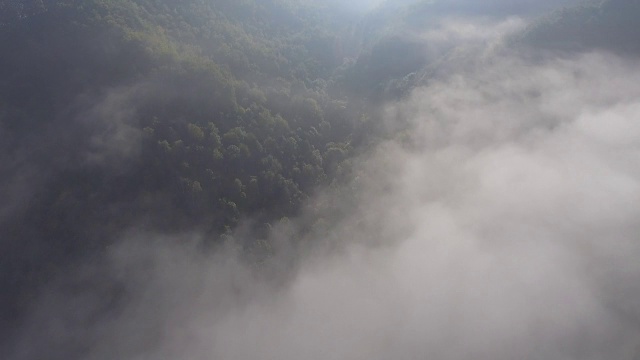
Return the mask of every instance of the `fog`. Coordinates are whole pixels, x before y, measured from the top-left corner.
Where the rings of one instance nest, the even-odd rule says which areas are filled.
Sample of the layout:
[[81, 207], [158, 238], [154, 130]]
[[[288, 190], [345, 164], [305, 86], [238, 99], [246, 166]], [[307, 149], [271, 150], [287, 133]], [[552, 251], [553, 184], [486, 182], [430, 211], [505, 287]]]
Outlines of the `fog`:
[[451, 0], [445, 1], [435, 0], [432, 2], [441, 8], [473, 14], [493, 15], [498, 14], [502, 15], [509, 14], [536, 14], [557, 9], [566, 6], [588, 2], [583, 0], [540, 1], [532, 0], [486, 0], [482, 1], [462, 0]]
[[354, 0], [347, 2], [343, 2], [332, 0], [320, 2], [322, 4], [340, 8], [353, 13], [363, 13], [378, 10], [383, 12], [394, 9], [401, 9], [407, 6], [414, 6], [414, 8], [424, 7], [426, 16], [454, 14], [462, 15], [498, 17], [510, 15], [528, 16], [533, 15], [539, 15], [566, 6], [570, 6], [590, 1], [588, 0], [557, 0], [553, 1], [545, 0], [485, 0], [481, 1], [473, 0], [363, 0]]
[[[201, 251], [198, 233], [175, 237], [132, 230], [101, 259], [93, 259], [44, 289], [8, 359], [324, 359], [636, 359], [640, 354], [640, 273], [638, 233], [640, 209], [640, 62], [611, 54], [589, 53], [532, 60], [513, 51], [492, 48], [476, 52], [474, 60], [415, 89], [408, 98], [388, 106], [385, 115], [390, 124], [409, 123], [405, 136], [384, 142], [359, 159], [358, 175], [349, 186], [354, 196], [345, 201], [329, 191], [310, 201], [344, 203], [348, 215], [327, 226], [331, 229], [320, 238], [307, 238], [308, 247], [289, 247], [288, 228], [275, 228], [272, 235], [276, 253], [265, 268], [274, 268], [292, 255], [302, 258], [295, 271], [276, 282], [245, 263], [230, 243], [211, 253]], [[502, 34], [500, 25], [473, 32], [483, 41]], [[465, 32], [453, 34], [471, 42]]]
[[359, 13], [363, 13], [374, 9], [386, 1], [384, 0], [357, 0], [346, 2], [332, 0], [334, 1], [322, 2], [321, 3], [329, 4], [331, 6], [337, 6], [349, 11]]
[[544, 0], [485, 0], [481, 1], [467, 0], [427, 0], [423, 1], [417, 0], [392, 0], [381, 3], [390, 8], [397, 6], [413, 5], [413, 10], [422, 9], [425, 16], [441, 15], [455, 15], [478, 16], [496, 18], [512, 15], [527, 16], [533, 16], [542, 14], [568, 6], [594, 2], [589, 0], [558, 0], [554, 1]]

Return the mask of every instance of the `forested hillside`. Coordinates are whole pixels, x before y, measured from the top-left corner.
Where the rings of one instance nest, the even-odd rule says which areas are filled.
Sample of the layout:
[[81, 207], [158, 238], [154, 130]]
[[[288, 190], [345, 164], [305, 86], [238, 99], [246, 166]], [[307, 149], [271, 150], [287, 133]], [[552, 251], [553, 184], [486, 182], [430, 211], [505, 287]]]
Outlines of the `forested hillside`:
[[[350, 177], [350, 157], [375, 136], [370, 132], [365, 98], [344, 86], [345, 57], [355, 51], [350, 34], [355, 20], [347, 13], [317, 3], [279, 0], [261, 1], [80, 0], [4, 1], [0, 10], [0, 133], [2, 160], [1, 252], [15, 254], [1, 263], [1, 286], [15, 289], [18, 300], [30, 295], [27, 289], [53, 276], [60, 267], [70, 265], [77, 256], [100, 252], [117, 233], [136, 227], [174, 233], [198, 228], [207, 235], [209, 243], [217, 243], [243, 220], [249, 220], [258, 240], [269, 226], [297, 213], [303, 201], [319, 188], [335, 185]], [[6, 303], [0, 304], [5, 314], [15, 313]], [[11, 304], [25, 303], [2, 297]]]
[[640, 16], [640, 1], [634, 0], [608, 0], [604, 1], [590, 1], [578, 6], [557, 10], [532, 25], [517, 40], [536, 48], [559, 51], [566, 51], [605, 50], [622, 54], [636, 55], [640, 54], [640, 28], [637, 24], [638, 16]]

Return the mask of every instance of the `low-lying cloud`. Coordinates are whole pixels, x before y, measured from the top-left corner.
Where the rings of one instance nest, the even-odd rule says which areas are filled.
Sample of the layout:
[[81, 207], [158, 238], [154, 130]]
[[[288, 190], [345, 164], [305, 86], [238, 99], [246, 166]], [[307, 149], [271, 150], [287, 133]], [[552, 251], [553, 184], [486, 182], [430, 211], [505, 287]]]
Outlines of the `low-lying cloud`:
[[65, 279], [51, 286], [39, 303], [9, 359], [64, 358], [103, 359], [442, 359], [633, 359], [639, 355], [640, 337], [640, 241], [640, 122], [640, 62], [594, 52], [569, 58], [530, 61], [515, 55], [480, 59], [474, 69], [453, 73], [414, 91], [411, 97], [387, 109], [389, 119], [409, 122], [410, 130], [403, 141], [388, 141], [361, 159], [360, 175], [351, 186], [358, 190], [348, 216], [330, 225], [330, 239], [310, 239], [310, 243], [340, 243], [343, 251], [320, 256], [311, 251], [296, 273], [282, 285], [263, 280], [227, 249], [208, 256], [192, 240], [177, 246], [153, 236], [131, 235], [102, 262], [78, 269], [71, 287]]
[[464, 42], [474, 42], [500, 39], [505, 35], [523, 29], [526, 23], [522, 18], [516, 17], [511, 17], [497, 23], [491, 22], [485, 23], [481, 20], [471, 21], [468, 19], [460, 19], [452, 18], [443, 20], [441, 24], [434, 29], [426, 32], [423, 37], [427, 44], [450, 43], [458, 45]]

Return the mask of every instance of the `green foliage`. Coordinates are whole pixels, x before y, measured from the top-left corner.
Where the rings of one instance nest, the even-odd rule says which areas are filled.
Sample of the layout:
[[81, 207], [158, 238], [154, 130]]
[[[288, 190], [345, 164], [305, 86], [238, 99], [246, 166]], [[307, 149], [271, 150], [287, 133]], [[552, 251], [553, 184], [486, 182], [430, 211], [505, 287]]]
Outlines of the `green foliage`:
[[[206, 221], [215, 234], [235, 225], [240, 218], [256, 216], [269, 220], [294, 215], [300, 204], [319, 185], [332, 183], [338, 164], [348, 156], [354, 128], [348, 125], [348, 116], [335, 111], [338, 102], [326, 93], [326, 81], [343, 61], [334, 46], [345, 24], [336, 23], [328, 11], [310, 2], [288, 1], [209, 1], [187, 0], [178, 4], [169, 0], [49, 0], [27, 6], [27, 2], [3, 3], [0, 45], [15, 50], [0, 59], [0, 102], [5, 103], [2, 127], [13, 131], [12, 136], [19, 139], [55, 126], [62, 129], [73, 125], [68, 121], [96, 113], [107, 128], [126, 127], [141, 134], [140, 152], [126, 157], [127, 164], [116, 174], [109, 165], [88, 169], [80, 162], [53, 171], [57, 174], [64, 170], [67, 179], [87, 172], [100, 181], [90, 181], [79, 199], [101, 199], [106, 206], [117, 203], [128, 208], [126, 218], [114, 222], [132, 222], [141, 217], [175, 230]], [[96, 129], [89, 125], [70, 135], [69, 157], [91, 151]], [[74, 192], [77, 182], [60, 180], [60, 192]], [[124, 124], [110, 122], [120, 110], [127, 113]], [[123, 104], [110, 104], [110, 92]], [[126, 183], [127, 192], [118, 191]]]
[[53, 270], [89, 253], [105, 251], [111, 241], [133, 226], [167, 232], [201, 229], [209, 240], [243, 248], [260, 262], [268, 259], [271, 249], [268, 239], [269, 225], [250, 230], [257, 240], [248, 245], [230, 236], [241, 221], [280, 225], [279, 219], [296, 216], [302, 205], [317, 189], [348, 181], [352, 167], [348, 161], [366, 141], [368, 128], [358, 121], [367, 102], [355, 102], [344, 85], [344, 58], [350, 50], [345, 35], [353, 25], [316, 1], [290, 0], [212, 0], [11, 0], [0, 3], [0, 119], [0, 135], [6, 159], [15, 158], [8, 167], [9, 181], [22, 184], [24, 177], [38, 177], [32, 186], [34, 195], [0, 226], [0, 238], [28, 249], [43, 249], [41, 253], [24, 252], [28, 258], [7, 266], [0, 276], [0, 282], [22, 297], [25, 288], [14, 288], [15, 283], [34, 284], [53, 275]]

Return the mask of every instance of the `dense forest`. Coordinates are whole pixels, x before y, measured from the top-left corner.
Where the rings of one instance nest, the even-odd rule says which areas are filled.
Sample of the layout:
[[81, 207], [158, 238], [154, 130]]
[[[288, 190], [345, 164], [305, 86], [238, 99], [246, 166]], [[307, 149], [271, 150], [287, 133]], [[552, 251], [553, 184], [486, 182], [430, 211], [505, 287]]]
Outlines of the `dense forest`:
[[[435, 54], [424, 52], [424, 39], [406, 34], [430, 28], [442, 13], [460, 13], [455, 3], [424, 1], [388, 2], [365, 14], [319, 0], [7, 0], [0, 2], [0, 190], [0, 251], [4, 254], [0, 269], [0, 286], [13, 294], [0, 297], [1, 329], [15, 323], [40, 286], [79, 259], [98, 255], [120, 234], [134, 228], [173, 233], [196, 229], [204, 234], [206, 247], [234, 240], [241, 249], [258, 257], [269, 256], [268, 231], [298, 214], [309, 198], [321, 190], [339, 191], [345, 197], [354, 195], [348, 186], [359, 170], [353, 160], [383, 139], [397, 137], [379, 117], [383, 106], [408, 94], [425, 68], [446, 58], [454, 49]], [[548, 14], [513, 37], [513, 45], [564, 51], [593, 48], [636, 54], [640, 51], [639, 1], [610, 0], [561, 10]], [[298, 232], [316, 231], [324, 222], [323, 216], [342, 216], [328, 204], [320, 202]], [[523, 8], [528, 15], [549, 9], [528, 4]], [[233, 234], [240, 225], [249, 236], [233, 240]], [[524, 10], [500, 7], [507, 13]]]
[[350, 24], [341, 13], [332, 13], [315, 3], [236, 1], [221, 2], [185, 1], [178, 6], [170, 1], [113, 1], [17, 1], [3, 4], [0, 43], [5, 52], [0, 61], [0, 93], [5, 196], [8, 200], [3, 206], [3, 252], [22, 254], [3, 263], [2, 281], [14, 289], [50, 276], [55, 268], [75, 256], [103, 248], [116, 233], [135, 225], [174, 233], [198, 226], [213, 240], [231, 232], [242, 219], [252, 218], [257, 235], [272, 223], [294, 214], [317, 187], [339, 183], [350, 176], [350, 155], [371, 140], [364, 99], [351, 94], [342, 81]]

